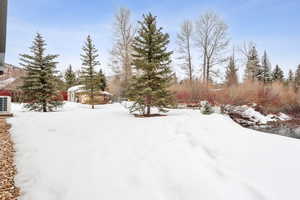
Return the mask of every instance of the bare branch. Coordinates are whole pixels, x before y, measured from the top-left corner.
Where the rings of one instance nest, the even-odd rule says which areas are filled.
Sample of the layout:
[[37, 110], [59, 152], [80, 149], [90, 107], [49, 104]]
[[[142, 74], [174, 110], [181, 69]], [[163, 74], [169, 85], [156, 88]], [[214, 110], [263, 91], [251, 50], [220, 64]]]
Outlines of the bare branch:
[[195, 41], [196, 45], [200, 50], [203, 58], [203, 80], [208, 82], [211, 78], [211, 74], [212, 72], [211, 68], [215, 65], [222, 63], [227, 60], [224, 55], [224, 53], [229, 44], [228, 33], [228, 27], [220, 17], [214, 12], [207, 12], [196, 21], [195, 37]]
[[185, 20], [181, 26], [181, 29], [177, 36], [178, 54], [180, 54], [180, 57], [177, 58], [180, 60], [182, 60], [181, 67], [181, 68], [185, 73], [188, 77], [190, 81], [191, 80], [193, 79], [193, 73], [194, 71], [192, 63], [191, 48], [191, 42], [193, 31], [193, 25], [191, 21]]
[[127, 86], [129, 80], [132, 75], [132, 64], [131, 66], [132, 60], [132, 44], [136, 31], [131, 22], [130, 18], [131, 14], [129, 9], [125, 8], [120, 8], [117, 13], [115, 17], [114, 30], [114, 40], [115, 42], [111, 51], [111, 66], [113, 71], [120, 77], [122, 84], [123, 88]]

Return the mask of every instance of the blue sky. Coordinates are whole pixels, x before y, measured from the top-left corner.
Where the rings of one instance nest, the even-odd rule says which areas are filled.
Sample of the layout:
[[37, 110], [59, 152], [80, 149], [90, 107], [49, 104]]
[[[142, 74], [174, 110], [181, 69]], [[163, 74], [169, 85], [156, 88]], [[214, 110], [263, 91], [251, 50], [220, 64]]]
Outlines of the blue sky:
[[[164, 26], [164, 31], [170, 33], [172, 41], [170, 45], [170, 49], [175, 50], [175, 45], [176, 35], [183, 20], [188, 19], [194, 20], [205, 11], [209, 10], [213, 10], [223, 17], [225, 21], [229, 26], [229, 31], [232, 45], [242, 45], [244, 41], [254, 41], [261, 55], [264, 50], [268, 52], [272, 65], [278, 64], [283, 67], [286, 72], [289, 69], [295, 69], [300, 62], [300, 0], [188, 0], [182, 1], [162, 0], [158, 1], [152, 0], [90, 0], [85, 1], [79, 0], [10, 0], [9, 5], [7, 51], [6, 62], [17, 65], [19, 64], [19, 53], [27, 53], [32, 40], [36, 32], [40, 32], [45, 38], [48, 44], [49, 53], [60, 54], [58, 70], [64, 70], [68, 64], [72, 64], [76, 70], [80, 68], [80, 55], [83, 42], [89, 33], [94, 39], [100, 55], [101, 66], [108, 74], [110, 70], [107, 65], [109, 57], [108, 53], [112, 45], [112, 30], [113, 18], [115, 13], [119, 7], [126, 7], [131, 9], [134, 21], [140, 19], [142, 14], [149, 11], [158, 16], [159, 25]], [[199, 59], [196, 55], [195, 60]], [[240, 70], [243, 71], [243, 65]]]

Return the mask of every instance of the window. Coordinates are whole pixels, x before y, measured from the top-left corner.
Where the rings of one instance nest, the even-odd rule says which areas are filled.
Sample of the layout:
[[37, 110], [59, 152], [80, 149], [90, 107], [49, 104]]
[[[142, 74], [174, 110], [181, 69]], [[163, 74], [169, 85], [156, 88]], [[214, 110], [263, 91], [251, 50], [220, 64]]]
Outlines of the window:
[[7, 97], [0, 97], [0, 112], [7, 112], [8, 111], [7, 106], [8, 102]]

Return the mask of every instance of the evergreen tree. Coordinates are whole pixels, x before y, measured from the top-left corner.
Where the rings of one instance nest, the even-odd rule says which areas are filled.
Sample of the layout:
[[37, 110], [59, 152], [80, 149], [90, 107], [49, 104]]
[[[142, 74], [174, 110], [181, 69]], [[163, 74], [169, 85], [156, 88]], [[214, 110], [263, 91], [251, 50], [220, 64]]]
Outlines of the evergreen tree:
[[238, 83], [238, 76], [237, 74], [238, 68], [236, 67], [235, 60], [234, 56], [231, 56], [229, 60], [229, 63], [227, 67], [226, 66], [226, 70], [225, 74], [226, 72], [225, 80], [226, 78], [226, 83], [228, 86], [237, 85]]
[[276, 65], [272, 74], [272, 77], [273, 81], [278, 81], [282, 82], [284, 79], [284, 73], [282, 69], [277, 65]]
[[105, 91], [105, 90], [107, 86], [106, 78], [104, 72], [103, 74], [102, 70], [101, 68], [98, 74], [99, 80], [100, 89], [103, 91]]
[[288, 79], [287, 80], [289, 85], [293, 85], [292, 84], [294, 81], [294, 75], [292, 70], [289, 70], [288, 77]]
[[260, 79], [260, 77], [262, 74], [262, 72], [261, 67], [259, 63], [258, 54], [255, 46], [254, 45], [250, 51], [249, 50], [248, 58], [245, 71], [245, 75], [244, 79], [247, 80], [254, 81], [258, 79]]
[[54, 77], [54, 81], [56, 85], [56, 88], [60, 91], [65, 91], [67, 89], [66, 86], [64, 79], [63, 81], [63, 76], [61, 72], [59, 72], [57, 76], [56, 74]]
[[57, 85], [55, 82], [56, 67], [57, 63], [55, 60], [59, 55], [49, 55], [45, 53], [46, 49], [46, 45], [45, 41], [42, 36], [38, 33], [33, 41], [33, 45], [30, 49], [32, 54], [21, 54], [21, 66], [23, 66], [27, 74], [23, 78], [23, 85], [21, 86], [24, 96], [25, 108], [34, 111], [41, 111], [45, 112], [52, 111], [56, 110], [59, 106], [62, 106], [62, 100], [56, 87]]
[[77, 82], [76, 73], [72, 70], [72, 66], [70, 64], [66, 71], [64, 75], [64, 77], [67, 89], [68, 89], [73, 86], [77, 84]]
[[258, 80], [263, 82], [264, 83], [268, 83], [272, 81], [271, 65], [268, 58], [266, 51], [265, 50], [262, 58], [261, 66], [258, 71], [257, 76]]
[[209, 102], [205, 101], [201, 101], [200, 104], [200, 109], [201, 113], [205, 115], [209, 115], [213, 113], [214, 111], [211, 104]]
[[171, 60], [170, 57], [172, 52], [167, 51], [167, 46], [169, 42], [169, 35], [162, 33], [162, 28], [157, 27], [156, 17], [150, 13], [143, 16], [143, 21], [139, 23], [140, 27], [133, 43], [133, 63], [136, 69], [139, 73], [133, 77], [128, 90], [128, 97], [135, 102], [130, 108], [130, 112], [139, 111], [142, 115], [151, 116], [151, 107], [156, 107], [162, 112], [166, 112], [165, 108], [172, 103], [172, 96], [168, 89], [169, 84], [172, 79], [172, 73], [170, 67]]
[[285, 83], [288, 87], [296, 89], [295, 88], [294, 74], [292, 70], [289, 70], [288, 75], [288, 76]]
[[295, 90], [297, 90], [297, 92], [300, 87], [300, 65], [298, 65], [298, 66], [295, 73], [294, 78]]
[[83, 66], [81, 72], [81, 76], [80, 74], [81, 81], [84, 85], [84, 89], [88, 91], [88, 93], [90, 100], [90, 104], [92, 105], [92, 109], [94, 109], [95, 101], [95, 95], [96, 93], [100, 88], [99, 80], [97, 72], [95, 71], [95, 67], [101, 64], [100, 63], [97, 59], [98, 55], [98, 51], [93, 43], [93, 42], [90, 36], [88, 36], [84, 46], [83, 49], [84, 54], [81, 55], [82, 63]]

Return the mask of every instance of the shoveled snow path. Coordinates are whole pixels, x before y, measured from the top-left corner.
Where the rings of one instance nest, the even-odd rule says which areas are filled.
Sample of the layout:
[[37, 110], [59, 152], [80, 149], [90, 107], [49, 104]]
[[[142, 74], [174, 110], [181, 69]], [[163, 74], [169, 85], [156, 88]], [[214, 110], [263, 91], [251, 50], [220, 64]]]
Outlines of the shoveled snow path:
[[118, 104], [99, 106], [94, 110], [88, 109], [85, 105], [67, 103], [63, 112], [45, 113], [21, 112], [17, 105], [14, 105], [15, 117], [9, 120], [12, 125], [13, 138], [16, 144], [16, 159], [18, 174], [16, 181], [23, 192], [22, 200], [82, 200], [86, 199], [125, 200], [197, 200], [201, 199], [210, 200], [228, 199], [241, 200], [263, 200], [267, 199], [278, 200], [286, 199], [293, 200], [299, 200], [298, 186], [300, 163], [297, 158], [300, 152], [300, 141], [288, 138], [260, 133], [240, 127], [227, 117], [217, 114], [207, 116], [201, 115], [199, 111], [185, 110], [172, 110], [167, 117], [161, 117], [144, 119], [131, 116], [122, 106]]

